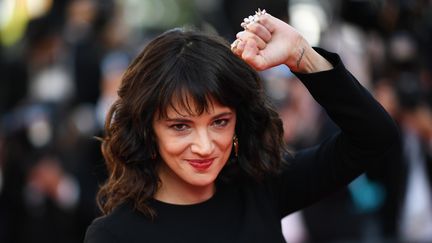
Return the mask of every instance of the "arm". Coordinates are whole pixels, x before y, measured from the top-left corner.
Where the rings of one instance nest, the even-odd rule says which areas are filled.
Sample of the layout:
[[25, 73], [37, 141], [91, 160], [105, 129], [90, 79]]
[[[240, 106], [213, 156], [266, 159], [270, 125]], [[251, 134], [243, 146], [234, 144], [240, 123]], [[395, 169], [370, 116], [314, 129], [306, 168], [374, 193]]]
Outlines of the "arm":
[[337, 55], [318, 49], [335, 67], [331, 70], [322, 72], [307, 74], [296, 73], [312, 95], [323, 107], [331, 118], [340, 128], [341, 132], [317, 146], [300, 152], [290, 159], [290, 165], [280, 180], [277, 195], [280, 195], [279, 202], [281, 202], [280, 209], [285, 214], [300, 209], [345, 186], [362, 173], [384, 162], [389, 155], [400, 154], [401, 150], [398, 130], [394, 122], [386, 112], [345, 68]]
[[237, 36], [241, 41], [233, 52], [257, 69], [262, 70], [280, 64], [286, 64], [300, 79], [312, 95], [324, 108], [335, 123], [341, 128], [341, 132], [317, 146], [300, 152], [290, 159], [290, 165], [281, 177], [277, 179], [270, 190], [274, 192], [281, 216], [310, 205], [326, 195], [346, 185], [370, 166], [377, 164], [389, 153], [398, 153], [400, 148], [398, 131], [393, 121], [377, 102], [372, 97], [344, 67], [339, 57], [320, 49], [314, 49], [289, 25], [269, 15], [265, 15], [256, 23], [249, 25], [246, 31], [240, 32]]

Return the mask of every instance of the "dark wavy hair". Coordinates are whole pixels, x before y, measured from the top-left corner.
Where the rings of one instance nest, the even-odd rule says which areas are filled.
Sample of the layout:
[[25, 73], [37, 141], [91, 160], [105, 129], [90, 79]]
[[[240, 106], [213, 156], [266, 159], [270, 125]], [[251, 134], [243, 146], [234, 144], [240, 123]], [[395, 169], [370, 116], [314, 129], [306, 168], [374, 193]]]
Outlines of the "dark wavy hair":
[[[98, 205], [104, 214], [108, 214], [117, 206], [126, 202], [133, 202], [135, 208], [150, 218], [156, 215], [148, 203], [158, 189], [160, 182], [157, 171], [158, 165], [162, 162], [160, 156], [151, 156], [158, 153], [152, 124], [154, 116], [166, 117], [167, 107], [174, 107], [174, 101], [191, 114], [201, 114], [211, 106], [211, 99], [234, 109], [237, 115], [235, 132], [239, 142], [238, 157], [231, 155], [226, 167], [217, 178], [223, 178], [240, 173], [254, 179], [260, 180], [266, 175], [278, 173], [284, 164], [283, 155], [285, 151], [282, 122], [266, 96], [258, 73], [246, 63], [231, 52], [228, 42], [219, 37], [188, 30], [176, 29], [164, 33], [152, 40], [132, 62], [124, 74], [121, 86], [118, 92], [119, 98], [112, 106], [106, 119], [105, 132], [102, 142], [102, 152], [105, 159], [109, 177], [98, 193]], [[189, 104], [190, 98], [195, 102], [194, 111]]]

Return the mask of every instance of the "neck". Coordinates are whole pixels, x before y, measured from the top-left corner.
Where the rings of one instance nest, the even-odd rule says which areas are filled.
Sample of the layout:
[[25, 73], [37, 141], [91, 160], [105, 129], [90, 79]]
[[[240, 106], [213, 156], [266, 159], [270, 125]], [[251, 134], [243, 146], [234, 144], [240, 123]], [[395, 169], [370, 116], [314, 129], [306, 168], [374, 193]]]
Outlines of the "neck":
[[182, 205], [195, 204], [203, 202], [209, 199], [214, 195], [215, 191], [215, 182], [209, 185], [203, 186], [195, 186], [188, 183], [182, 180], [176, 180], [177, 176], [167, 176], [166, 172], [167, 173], [175, 174], [173, 172], [165, 170], [162, 171], [164, 172], [160, 171], [159, 175], [161, 182], [161, 184], [154, 196], [155, 199], [166, 203]]

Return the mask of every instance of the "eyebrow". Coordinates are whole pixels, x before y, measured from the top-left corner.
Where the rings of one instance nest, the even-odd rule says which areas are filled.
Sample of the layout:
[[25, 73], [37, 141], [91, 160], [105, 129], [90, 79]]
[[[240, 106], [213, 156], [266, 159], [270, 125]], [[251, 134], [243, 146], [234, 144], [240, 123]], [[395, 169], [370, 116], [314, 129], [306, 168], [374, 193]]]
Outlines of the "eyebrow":
[[[183, 122], [185, 123], [190, 122], [192, 121], [188, 119], [183, 117], [179, 117], [177, 118], [169, 118], [165, 119], [165, 121], [170, 122]], [[212, 117], [212, 120], [215, 120], [228, 115], [232, 115], [234, 113], [232, 112], [224, 112], [219, 114], [218, 114]]]

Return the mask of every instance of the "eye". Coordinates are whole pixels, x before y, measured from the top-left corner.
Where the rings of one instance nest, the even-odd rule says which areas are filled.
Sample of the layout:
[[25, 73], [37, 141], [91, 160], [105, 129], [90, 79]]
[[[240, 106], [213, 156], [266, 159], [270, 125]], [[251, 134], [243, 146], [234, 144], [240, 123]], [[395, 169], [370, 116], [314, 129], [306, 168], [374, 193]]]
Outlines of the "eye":
[[218, 119], [214, 121], [213, 124], [216, 127], [224, 127], [228, 124], [229, 120], [230, 119]]
[[189, 127], [188, 125], [184, 124], [174, 124], [169, 127], [177, 131], [184, 131], [188, 129]]

